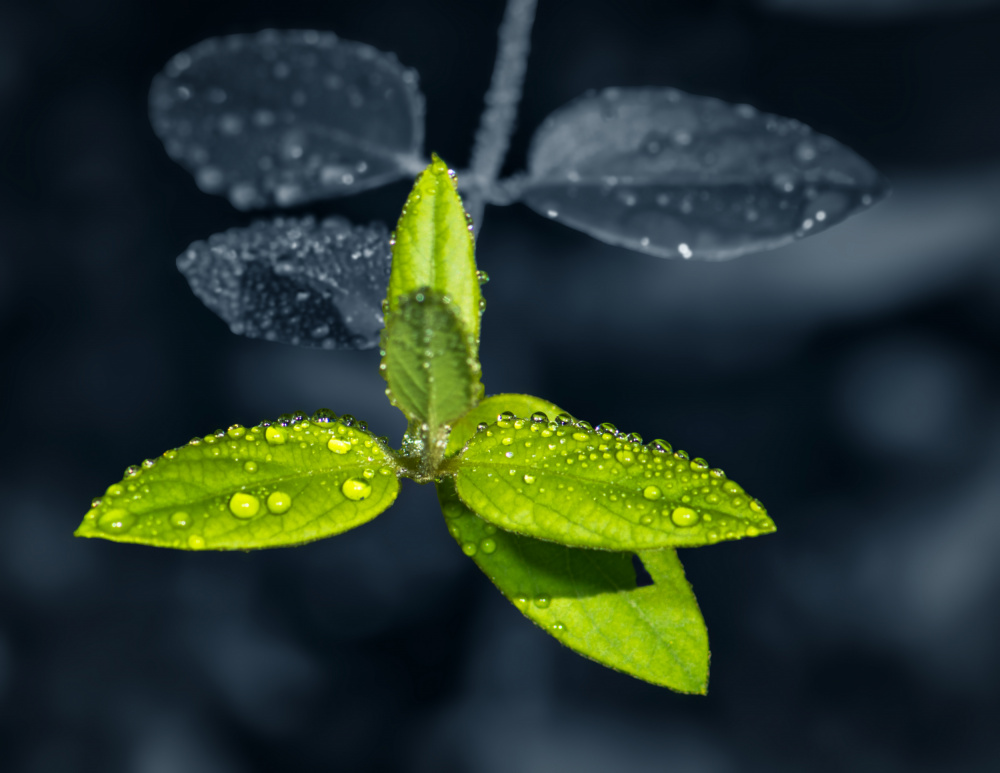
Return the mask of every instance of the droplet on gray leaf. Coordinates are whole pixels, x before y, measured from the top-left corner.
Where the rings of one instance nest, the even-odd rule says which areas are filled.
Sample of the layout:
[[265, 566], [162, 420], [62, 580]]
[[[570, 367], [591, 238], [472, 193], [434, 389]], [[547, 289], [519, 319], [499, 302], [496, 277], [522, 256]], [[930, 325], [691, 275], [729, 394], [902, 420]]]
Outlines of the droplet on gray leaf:
[[424, 124], [424, 101], [415, 71], [403, 67], [393, 54], [381, 52], [365, 44], [342, 40], [332, 33], [307, 30], [265, 30], [258, 33], [207, 39], [175, 56], [153, 80], [150, 95], [150, 121], [170, 156], [191, 172], [202, 191], [226, 196], [236, 208], [244, 210], [271, 206], [288, 207], [320, 199], [353, 194], [420, 171]]
[[192, 244], [177, 260], [179, 270], [185, 275], [194, 293], [238, 334], [301, 346], [365, 349], [375, 346], [384, 323], [380, 305], [386, 293], [391, 262], [388, 231], [380, 222], [358, 227], [336, 216], [317, 223], [312, 217], [257, 221], [245, 228], [235, 228]]
[[529, 153], [529, 179], [521, 199], [537, 212], [608, 243], [659, 256], [719, 260], [778, 246], [823, 230], [884, 197], [887, 185], [877, 171], [851, 150], [795, 120], [762, 113], [753, 108], [663, 88], [613, 89], [583, 96], [553, 113], [536, 132]]

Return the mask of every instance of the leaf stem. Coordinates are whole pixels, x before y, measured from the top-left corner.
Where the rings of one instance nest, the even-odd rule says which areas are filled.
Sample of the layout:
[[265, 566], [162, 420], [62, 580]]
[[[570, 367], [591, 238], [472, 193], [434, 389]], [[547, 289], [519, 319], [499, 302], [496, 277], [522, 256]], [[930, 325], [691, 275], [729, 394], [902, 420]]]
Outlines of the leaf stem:
[[489, 194], [495, 184], [509, 146], [511, 135], [515, 125], [530, 48], [530, 35], [534, 20], [537, 0], [509, 0], [498, 33], [498, 48], [490, 86], [484, 98], [485, 106], [476, 135], [469, 170], [471, 178], [466, 199], [466, 206], [471, 216], [478, 236], [486, 201], [494, 197]]

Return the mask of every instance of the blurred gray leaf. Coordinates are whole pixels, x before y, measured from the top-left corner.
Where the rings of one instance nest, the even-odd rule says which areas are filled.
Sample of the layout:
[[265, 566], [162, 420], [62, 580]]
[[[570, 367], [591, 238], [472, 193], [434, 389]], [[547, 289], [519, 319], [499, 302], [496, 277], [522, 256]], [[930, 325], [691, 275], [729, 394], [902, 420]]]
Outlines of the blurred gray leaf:
[[823, 230], [877, 201], [887, 190], [879, 173], [850, 149], [794, 120], [762, 113], [750, 107], [662, 88], [613, 89], [583, 96], [551, 114], [535, 134], [529, 153], [529, 177], [521, 199], [537, 212], [608, 243], [659, 256], [719, 260], [778, 246]]
[[195, 295], [226, 322], [234, 333], [273, 341], [314, 347], [367, 349], [376, 345], [383, 322], [381, 303], [386, 293], [391, 261], [388, 232], [380, 222], [358, 227], [336, 216], [317, 223], [312, 217], [258, 221], [245, 228], [235, 228], [194, 243], [177, 259], [178, 269], [185, 275]]
[[325, 198], [353, 194], [420, 171], [424, 124], [424, 101], [415, 70], [404, 68], [393, 54], [383, 53], [365, 44], [341, 40], [330, 32], [265, 30], [258, 33], [207, 39], [173, 57], [153, 81], [150, 94], [150, 121], [170, 156], [192, 173], [203, 192], [225, 195], [238, 210], [275, 206], [285, 207]]

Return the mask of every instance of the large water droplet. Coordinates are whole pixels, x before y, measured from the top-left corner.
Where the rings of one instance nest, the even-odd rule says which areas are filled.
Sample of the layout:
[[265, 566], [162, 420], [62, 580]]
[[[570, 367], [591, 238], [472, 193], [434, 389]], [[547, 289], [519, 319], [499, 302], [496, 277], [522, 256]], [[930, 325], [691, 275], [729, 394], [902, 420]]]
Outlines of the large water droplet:
[[486, 554], [491, 554], [496, 551], [497, 547], [495, 540], [488, 538], [484, 538], [480, 543], [479, 547], [482, 552]]
[[331, 438], [327, 445], [330, 450], [338, 454], [346, 454], [351, 448], [351, 442], [337, 438]]
[[260, 506], [260, 502], [258, 498], [252, 495], [241, 492], [236, 492], [230, 499], [229, 504], [229, 508], [231, 512], [236, 518], [247, 519], [254, 517], [259, 512]]
[[684, 507], [677, 507], [671, 513], [671, 520], [677, 527], [687, 527], [695, 525], [699, 519], [698, 514], [690, 508]]
[[654, 485], [651, 485], [644, 488], [642, 493], [644, 497], [649, 500], [659, 500], [662, 496], [662, 490], [658, 487]]
[[372, 485], [362, 478], [350, 478], [342, 485], [341, 490], [346, 498], [353, 501], [360, 501], [365, 499], [371, 495], [372, 491]]
[[273, 514], [281, 514], [289, 510], [292, 505], [292, 500], [291, 496], [284, 492], [280, 491], [274, 491], [267, 497], [266, 504], [269, 511]]

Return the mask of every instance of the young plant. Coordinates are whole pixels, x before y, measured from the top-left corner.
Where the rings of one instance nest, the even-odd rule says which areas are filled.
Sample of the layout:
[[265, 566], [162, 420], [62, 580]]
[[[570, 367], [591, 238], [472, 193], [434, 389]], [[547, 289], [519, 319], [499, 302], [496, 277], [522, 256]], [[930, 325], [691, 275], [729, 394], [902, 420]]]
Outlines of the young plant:
[[[610, 667], [682, 693], [706, 692], [709, 654], [704, 622], [675, 550], [773, 532], [775, 527], [762, 505], [722, 472], [659, 439], [645, 445], [640, 436], [577, 420], [542, 398], [517, 393], [483, 397], [478, 352], [483, 304], [471, 230], [452, 171], [436, 156], [410, 192], [393, 239], [380, 367], [390, 400], [409, 422], [399, 451], [352, 416], [321, 410], [310, 416], [292, 413], [247, 429], [235, 424], [132, 467], [91, 506], [76, 535], [189, 550], [244, 550], [302, 544], [341, 533], [371, 520], [395, 501], [402, 478], [435, 483], [450, 534], [518, 610], [567, 647]], [[631, 556], [636, 554], [654, 582], [638, 587]]]

